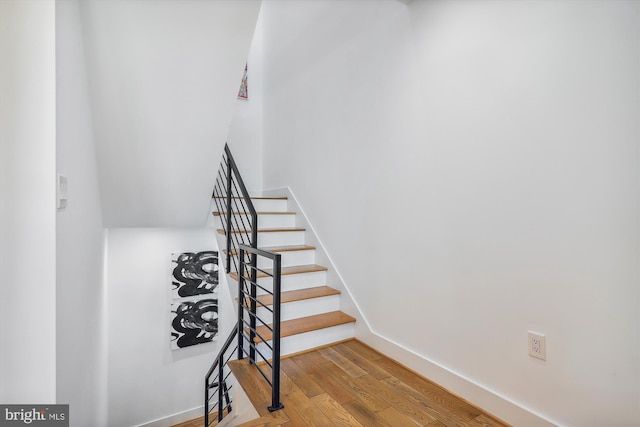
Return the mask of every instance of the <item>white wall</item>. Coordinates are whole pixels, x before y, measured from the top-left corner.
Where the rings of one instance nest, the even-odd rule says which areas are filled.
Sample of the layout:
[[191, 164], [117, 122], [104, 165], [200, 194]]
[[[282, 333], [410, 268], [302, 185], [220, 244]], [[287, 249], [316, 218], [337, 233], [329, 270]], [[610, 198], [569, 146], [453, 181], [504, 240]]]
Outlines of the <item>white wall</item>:
[[260, 4], [259, 0], [234, 1], [168, 0], [153, 1], [131, 0], [95, 1], [82, 2], [83, 16], [86, 31], [87, 55], [104, 222], [107, 227], [136, 226], [192, 227], [205, 225], [217, 166], [225, 143]]
[[53, 0], [23, 1], [0, 1], [0, 154], [0, 278], [0, 379], [0, 403], [56, 403], [56, 371], [55, 206], [55, 8]]
[[249, 191], [258, 191], [263, 189], [262, 181], [263, 175], [262, 161], [263, 155], [262, 145], [263, 131], [263, 79], [264, 74], [262, 54], [263, 50], [262, 41], [262, 20], [258, 18], [252, 42], [249, 50], [247, 62], [248, 68], [248, 99], [238, 99], [235, 106], [227, 140], [232, 153], [244, 180], [246, 186]]
[[[171, 416], [203, 405], [203, 389], [204, 377], [217, 351], [218, 345], [224, 342], [226, 336], [219, 336], [218, 343], [200, 345], [175, 351], [170, 350], [170, 309], [168, 297], [169, 293], [171, 268], [170, 257], [173, 252], [216, 249], [214, 229], [197, 229], [122, 228], [108, 230], [107, 245], [108, 342], [108, 426], [132, 426]], [[222, 325], [227, 328], [233, 325]]]
[[57, 213], [56, 268], [57, 298], [57, 402], [70, 404], [72, 410], [71, 425], [83, 427], [105, 425], [104, 415], [106, 410], [106, 354], [103, 325], [103, 230], [95, 153], [79, 5], [78, 0], [56, 0], [56, 75], [57, 171], [68, 178], [68, 205]]
[[[640, 424], [639, 323], [639, 206], [640, 26], [640, 4], [633, 1], [414, 1], [407, 5], [394, 1], [271, 1], [262, 4], [265, 22], [264, 187], [292, 187], [375, 333], [481, 388], [471, 389], [442, 374], [443, 384], [517, 425], [538, 425], [524, 414], [487, 397], [492, 393], [558, 424], [576, 426], [630, 426]], [[547, 362], [527, 356], [527, 330], [547, 334]]]

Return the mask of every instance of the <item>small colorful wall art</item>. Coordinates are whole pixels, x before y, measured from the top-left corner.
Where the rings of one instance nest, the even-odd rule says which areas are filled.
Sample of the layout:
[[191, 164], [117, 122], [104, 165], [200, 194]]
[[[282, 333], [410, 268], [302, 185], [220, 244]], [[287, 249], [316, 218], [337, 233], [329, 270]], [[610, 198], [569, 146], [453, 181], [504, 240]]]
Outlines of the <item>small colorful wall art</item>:
[[247, 67], [245, 64], [245, 67], [243, 77], [241, 81], [241, 84], [238, 95], [238, 98], [243, 99], [248, 99], [248, 93], [247, 72]]
[[217, 293], [219, 280], [218, 251], [202, 251], [200, 252], [191, 252], [173, 253], [170, 258], [172, 267], [170, 297], [171, 313], [171, 349], [177, 349], [213, 341], [218, 333], [218, 302]]

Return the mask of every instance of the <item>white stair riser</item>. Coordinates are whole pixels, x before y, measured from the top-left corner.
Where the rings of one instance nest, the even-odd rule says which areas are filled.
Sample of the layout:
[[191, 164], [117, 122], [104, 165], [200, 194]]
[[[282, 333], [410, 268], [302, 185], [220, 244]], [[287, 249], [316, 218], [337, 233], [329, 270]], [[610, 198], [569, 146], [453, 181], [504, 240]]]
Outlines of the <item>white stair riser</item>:
[[[290, 227], [295, 227], [295, 215], [287, 214], [258, 214], [258, 229], [267, 228]], [[232, 215], [231, 222], [236, 228], [249, 229], [251, 228], [251, 219], [250, 215]], [[218, 228], [222, 228], [220, 216], [215, 216], [217, 219]]]
[[[251, 217], [243, 215], [232, 215], [231, 222], [233, 229], [242, 229], [244, 230], [251, 229]], [[222, 220], [221, 216], [218, 216], [219, 228], [223, 228], [222, 224]], [[226, 215], [224, 220], [226, 223]]]
[[[326, 285], [326, 271], [320, 271], [318, 272], [302, 273], [298, 274], [282, 275], [281, 278], [281, 291], [288, 291]], [[272, 287], [272, 278], [268, 277], [269, 278], [258, 278], [258, 284], [270, 290]], [[260, 290], [258, 290], [258, 294], [261, 294]]]
[[[340, 304], [339, 295], [328, 296], [286, 303], [281, 305], [281, 321], [289, 320], [339, 310]], [[273, 313], [266, 308], [262, 307], [257, 310], [257, 316], [269, 325], [273, 322]]]
[[[281, 338], [281, 356], [292, 354], [344, 340], [354, 337], [354, 328], [353, 323], [348, 323], [323, 329]], [[258, 349], [266, 358], [271, 358], [271, 351], [264, 343], [258, 344]]]
[[300, 245], [304, 244], [305, 238], [305, 231], [289, 231], [287, 232], [266, 232], [258, 233], [258, 243], [259, 247], [279, 246], [290, 245]]
[[[281, 252], [281, 266], [284, 267], [300, 265], [307, 265], [315, 263], [315, 250], [302, 250], [300, 251], [289, 251]], [[272, 262], [270, 259], [263, 257], [258, 257], [258, 268], [272, 268]]]
[[295, 227], [295, 215], [285, 214], [258, 214], [258, 229], [264, 228]]
[[287, 210], [287, 200], [283, 200], [277, 199], [276, 200], [270, 199], [252, 199], [252, 202], [256, 211], [272, 211], [283, 212]]

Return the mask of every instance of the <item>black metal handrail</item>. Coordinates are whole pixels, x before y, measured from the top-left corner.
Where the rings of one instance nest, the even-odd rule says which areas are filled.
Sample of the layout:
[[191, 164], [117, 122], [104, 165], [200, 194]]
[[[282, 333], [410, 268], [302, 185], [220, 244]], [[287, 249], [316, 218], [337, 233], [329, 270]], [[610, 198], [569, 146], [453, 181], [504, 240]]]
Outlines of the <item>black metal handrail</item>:
[[[226, 144], [214, 187], [213, 196], [226, 238], [226, 273], [236, 273], [238, 281], [238, 321], [213, 363], [205, 378], [205, 427], [209, 427], [213, 422], [211, 415], [216, 410], [218, 423], [232, 410], [232, 401], [230, 393], [232, 386], [228, 380], [231, 373], [228, 363], [237, 353], [237, 359], [243, 359], [247, 354], [251, 362], [270, 385], [272, 389], [272, 402], [268, 409], [274, 411], [284, 407], [280, 401], [280, 320], [281, 290], [281, 255], [258, 249], [257, 214], [228, 145]], [[258, 256], [271, 260], [272, 269], [258, 269]], [[258, 314], [258, 304], [273, 316], [271, 325]], [[272, 305], [261, 303], [258, 298], [258, 291], [272, 295]], [[271, 340], [265, 340], [257, 330], [258, 323], [264, 325], [271, 334]], [[271, 277], [271, 286], [257, 283], [259, 276]], [[265, 365], [272, 369], [265, 371], [260, 365]], [[215, 403], [210, 401], [217, 396]]]
[[[229, 377], [231, 374], [228, 363], [236, 353], [237, 345], [238, 325], [237, 322], [215, 359], [205, 377], [205, 427], [209, 427], [213, 422], [211, 419], [212, 412], [217, 411], [217, 421], [220, 422], [224, 416], [232, 411], [230, 392], [233, 386], [229, 381]], [[214, 397], [218, 398], [212, 403], [211, 401]], [[232, 347], [233, 343], [237, 344]]]
[[227, 144], [226, 143], [214, 187], [213, 196], [223, 228], [226, 239], [226, 272], [238, 271], [239, 245], [244, 244], [253, 248], [257, 248], [257, 229], [258, 223], [257, 214], [236, 163]]
[[[280, 399], [280, 351], [281, 301], [281, 255], [240, 244], [240, 251], [238, 307], [238, 359], [243, 359], [245, 355], [249, 356], [250, 363], [254, 364], [260, 373], [271, 386], [272, 391], [270, 411], [275, 411], [284, 407]], [[252, 259], [257, 256], [271, 260], [272, 269], [262, 268], [244, 262], [246, 253], [252, 254]], [[271, 296], [271, 305], [258, 298], [258, 289], [262, 296]], [[273, 318], [265, 319], [257, 313], [259, 309], [266, 311]], [[267, 332], [260, 333], [258, 329], [258, 322]], [[261, 365], [265, 365], [270, 368], [268, 372], [263, 369]], [[269, 338], [263, 337], [268, 333], [272, 336]], [[258, 283], [259, 279], [268, 279]]]

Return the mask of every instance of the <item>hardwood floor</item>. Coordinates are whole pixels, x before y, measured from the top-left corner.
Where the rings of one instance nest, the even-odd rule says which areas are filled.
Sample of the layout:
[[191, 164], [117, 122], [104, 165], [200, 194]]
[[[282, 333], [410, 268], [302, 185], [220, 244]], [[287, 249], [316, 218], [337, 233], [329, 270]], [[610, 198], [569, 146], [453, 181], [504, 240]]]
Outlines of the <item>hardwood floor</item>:
[[172, 426], [173, 427], [203, 427], [204, 425], [204, 417], [199, 418], [188, 421]]
[[[364, 426], [413, 427], [418, 426], [441, 427], [505, 427], [509, 425], [495, 418], [356, 340], [349, 340], [344, 342], [285, 358], [281, 362], [282, 371], [281, 382], [283, 409], [272, 413], [268, 412], [270, 392], [263, 378], [256, 373], [255, 368], [244, 361], [235, 362], [233, 370], [259, 414], [260, 418], [241, 425], [242, 427], [277, 426], [294, 427], [316, 426], [320, 427], [341, 426]], [[203, 419], [180, 424], [179, 427], [194, 427], [203, 425]]]

